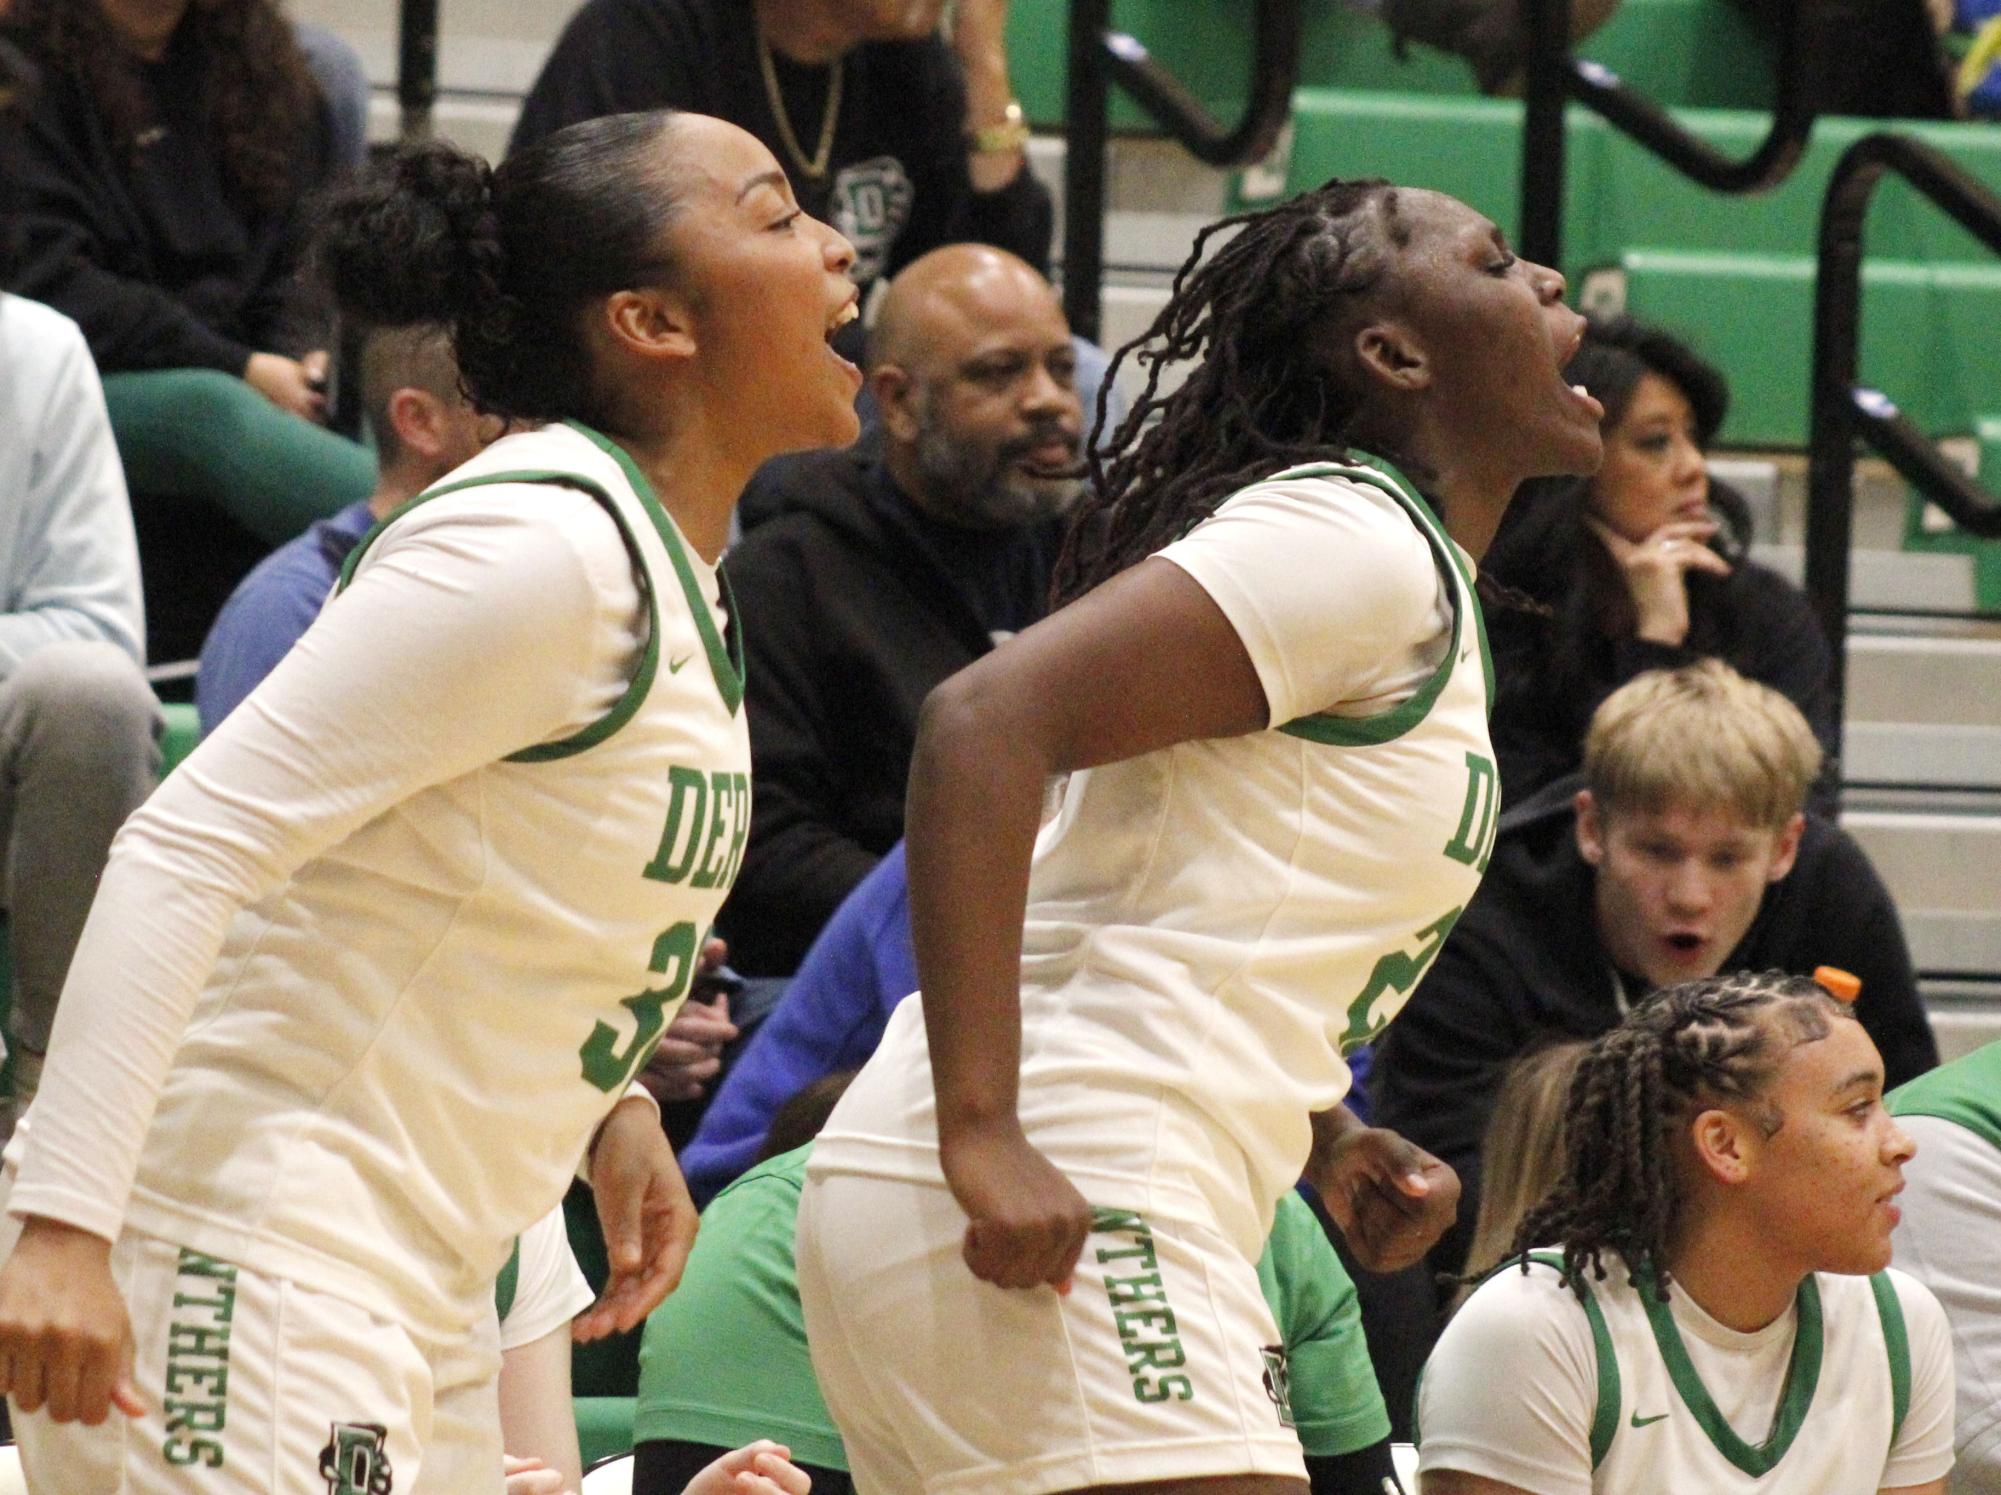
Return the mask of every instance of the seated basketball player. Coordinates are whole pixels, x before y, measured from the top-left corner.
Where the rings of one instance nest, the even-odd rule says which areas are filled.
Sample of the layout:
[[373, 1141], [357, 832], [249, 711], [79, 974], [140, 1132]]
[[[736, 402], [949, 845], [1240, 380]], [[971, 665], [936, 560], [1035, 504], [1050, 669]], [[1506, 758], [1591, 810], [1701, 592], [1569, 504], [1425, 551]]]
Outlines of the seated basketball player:
[[1434, 1349], [1420, 1387], [1417, 1426], [1424, 1495], [1651, 1495], [1655, 1492], [1941, 1495], [1953, 1462], [1953, 1370], [1948, 1321], [1930, 1290], [1888, 1267], [1903, 1169], [1915, 1148], [1883, 1105], [1881, 1060], [1859, 1021], [1809, 979], [1772, 974], [1724, 976], [1674, 987], [1643, 1003], [1587, 1053], [1571, 1086], [1562, 1178], [1516, 1233], [1512, 1258], [1472, 1294]]

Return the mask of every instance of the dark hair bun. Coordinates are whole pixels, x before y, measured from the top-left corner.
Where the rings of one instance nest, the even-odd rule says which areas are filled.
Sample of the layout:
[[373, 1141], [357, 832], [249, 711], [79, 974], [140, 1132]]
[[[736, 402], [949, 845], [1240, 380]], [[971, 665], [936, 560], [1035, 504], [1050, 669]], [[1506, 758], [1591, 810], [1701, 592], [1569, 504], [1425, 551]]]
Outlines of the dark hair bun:
[[332, 191], [320, 204], [312, 254], [313, 265], [344, 315], [380, 327], [428, 322], [452, 324], [499, 299], [503, 250], [493, 203], [492, 171], [485, 162], [441, 141], [405, 147], [367, 167], [349, 183]]

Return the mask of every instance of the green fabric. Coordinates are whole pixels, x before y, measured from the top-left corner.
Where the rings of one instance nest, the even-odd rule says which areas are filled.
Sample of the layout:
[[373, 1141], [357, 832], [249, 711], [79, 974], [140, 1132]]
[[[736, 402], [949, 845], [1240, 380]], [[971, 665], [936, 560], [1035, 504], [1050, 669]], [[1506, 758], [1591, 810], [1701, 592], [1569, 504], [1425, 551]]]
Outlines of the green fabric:
[[1257, 1269], [1260, 1286], [1274, 1315], [1287, 1352], [1290, 1405], [1302, 1449], [1308, 1456], [1329, 1457], [1353, 1452], [1390, 1438], [1390, 1422], [1367, 1349], [1356, 1290], [1318, 1219], [1298, 1193], [1289, 1191], [1279, 1202], [1273, 1227]]
[[573, 1416], [577, 1427], [582, 1465], [586, 1470], [606, 1459], [625, 1454], [633, 1448], [634, 1399], [628, 1396], [579, 1397], [573, 1398]]
[[787, 1444], [798, 1461], [846, 1471], [846, 1454], [812, 1373], [793, 1263], [794, 1228], [810, 1147], [795, 1150], [756, 1167], [718, 1195], [706, 1211], [681, 1284], [648, 1319], [642, 1341], [634, 1433], [635, 1441], [673, 1440], [734, 1447], [764, 1436]]
[[136, 493], [206, 502], [223, 510], [274, 547], [373, 492], [377, 470], [374, 455], [364, 447], [276, 407], [241, 379], [215, 371], [193, 369], [106, 375], [103, 386], [113, 431], [131, 489]]
[[[1558, 1271], [1582, 1304], [1592, 1336], [1596, 1374], [1596, 1401], [1590, 1433], [1590, 1450], [1594, 1470], [1602, 1463], [1618, 1430], [1622, 1391], [1616, 1354], [1602, 1309], [1582, 1275], [1566, 1272], [1561, 1253], [1530, 1253], [1530, 1259]], [[1515, 1264], [1509, 1261], [1496, 1271]]]
[[[1458, 551], [1430, 511], [1398, 471], [1386, 463], [1366, 459], [1355, 464], [1309, 464], [1281, 472], [1261, 481], [1271, 482], [1300, 477], [1339, 477], [1373, 486], [1398, 501], [1431, 546], [1439, 573], [1452, 593], [1452, 629], [1448, 649], [1433, 672], [1411, 697], [1391, 708], [1364, 718], [1315, 713], [1281, 725], [1279, 731], [1324, 745], [1357, 747], [1381, 745], [1403, 736], [1424, 720], [1449, 680], [1459, 657], [1466, 610], [1473, 612], [1486, 687], [1487, 709], [1490, 715], [1494, 691], [1494, 674], [1484, 625], [1474, 593], [1474, 579]], [[1461, 588], [1452, 583], [1462, 581], [1466, 607], [1460, 604]]]
[[1894, 1450], [1909, 1410], [1911, 1395], [1911, 1363], [1907, 1330], [1900, 1302], [1894, 1284], [1884, 1272], [1872, 1274], [1870, 1280], [1884, 1337], [1892, 1385], [1893, 1421], [1890, 1445]]
[[1636, 1286], [1660, 1352], [1680, 1398], [1716, 1449], [1734, 1466], [1754, 1478], [1762, 1477], [1780, 1464], [1806, 1419], [1817, 1387], [1823, 1351], [1823, 1323], [1817, 1283], [1811, 1274], [1802, 1281], [1796, 1298], [1797, 1326], [1794, 1345], [1774, 1421], [1764, 1441], [1753, 1446], [1736, 1433], [1716, 1406], [1692, 1364], [1669, 1305], [1661, 1299], [1650, 1272], [1640, 1272]]
[[[633, 1434], [637, 1442], [669, 1440], [733, 1447], [763, 1436], [788, 1444], [799, 1461], [847, 1471], [845, 1452], [812, 1373], [794, 1269], [792, 1240], [811, 1144], [749, 1170], [708, 1207], [682, 1282], [646, 1323]], [[1391, 1428], [1368, 1354], [1355, 1289], [1305, 1201], [1290, 1193], [1280, 1206], [1258, 1277], [1288, 1350], [1291, 1403], [1303, 1449], [1311, 1456], [1344, 1454], [1386, 1439]]]
[[504, 1322], [511, 1312], [518, 1291], [521, 1260], [521, 1242], [518, 1236], [514, 1242], [508, 1258], [497, 1277], [494, 1294], [497, 1318]]
[[[706, 601], [696, 581], [686, 553], [686, 544], [675, 521], [668, 515], [647, 477], [623, 448], [604, 435], [574, 420], [564, 423], [594, 443], [620, 466], [658, 533], [681, 586], [712, 671], [713, 679], [732, 717], [737, 714], [743, 698], [745, 673], [741, 628], [732, 629], [727, 645], [717, 632]], [[720, 583], [727, 607], [734, 608], [725, 576]]]
[[2001, 1041], [1993, 1042], [1916, 1078], [1890, 1092], [1885, 1101], [1894, 1116], [1927, 1116], [1950, 1121], [1967, 1129], [1997, 1148], [2001, 1148]]
[[491, 473], [431, 487], [404, 502], [371, 528], [350, 551], [340, 569], [336, 591], [349, 587], [361, 561], [387, 528], [417, 507], [450, 494], [479, 487], [522, 484], [572, 487], [589, 495], [614, 520], [640, 581], [648, 612], [648, 630], [641, 661], [621, 698], [601, 717], [573, 735], [550, 743], [537, 744], [506, 755], [509, 762], [536, 763], [569, 757], [600, 744], [628, 722], [646, 699], [658, 671], [660, 629], [657, 588], [635, 537], [612, 496], [591, 479], [557, 470], [525, 469]]

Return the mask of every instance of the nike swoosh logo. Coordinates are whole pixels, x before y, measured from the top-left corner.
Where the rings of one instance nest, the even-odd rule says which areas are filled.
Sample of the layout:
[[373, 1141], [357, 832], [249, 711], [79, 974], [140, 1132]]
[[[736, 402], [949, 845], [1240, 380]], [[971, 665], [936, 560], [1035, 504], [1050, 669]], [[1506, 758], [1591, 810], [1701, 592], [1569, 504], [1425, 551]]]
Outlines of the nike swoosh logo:
[[1630, 1426], [1636, 1429], [1642, 1428], [1666, 1419], [1670, 1414], [1663, 1414], [1642, 1418], [1635, 1409], [1630, 1420]]
[[689, 655], [669, 662], [669, 674], [677, 674], [683, 667], [689, 663], [693, 656]]

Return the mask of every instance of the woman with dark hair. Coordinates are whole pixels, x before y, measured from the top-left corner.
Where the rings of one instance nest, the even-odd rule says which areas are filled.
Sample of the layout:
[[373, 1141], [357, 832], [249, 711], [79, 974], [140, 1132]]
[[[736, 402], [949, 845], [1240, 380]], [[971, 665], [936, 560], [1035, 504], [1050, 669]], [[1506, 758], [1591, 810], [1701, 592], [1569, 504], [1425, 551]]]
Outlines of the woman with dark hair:
[[495, 171], [441, 144], [407, 152], [332, 205], [320, 255], [340, 298], [377, 318], [447, 324], [470, 396], [492, 414], [544, 425], [502, 439], [365, 537], [313, 628], [120, 833], [75, 959], [7, 1209], [25, 1225], [0, 1277], [0, 1368], [32, 1481], [82, 1495], [126, 1489], [266, 1491], [500, 1488], [491, 1292], [514, 1237], [556, 1204], [580, 1164], [598, 1199], [613, 1275], [579, 1337], [635, 1326], [675, 1281], [693, 1233], [693, 1211], [649, 1097], [630, 1082], [685, 995], [743, 847], [749, 795], [739, 638], [717, 562], [743, 482], [774, 454], [853, 440], [859, 373], [826, 343], [856, 312], [850, 245], [799, 211], [770, 152], [722, 121], [664, 114], [613, 116], [558, 132]]
[[1603, 404], [1605, 461], [1593, 477], [1540, 480], [1524, 485], [1485, 562], [1485, 575], [1536, 606], [1494, 608], [1488, 619], [1499, 684], [1491, 728], [1506, 801], [1513, 804], [1579, 767], [1584, 730], [1601, 700], [1639, 673], [1716, 657], [1792, 699], [1831, 754], [1834, 720], [1829, 651], [1802, 592], [1779, 574], [1746, 559], [1750, 520], [1741, 499], [1709, 477], [1703, 456], [1728, 410], [1728, 389], [1722, 375], [1672, 335], [1627, 318], [1594, 323], [1566, 373]]
[[1810, 979], [1774, 973], [1724, 975], [1671, 988], [1644, 1002], [1586, 1052], [1570, 1083], [1557, 1184], [1518, 1226], [1506, 1263], [1469, 1296], [1432, 1353], [1420, 1385], [1417, 1423], [1425, 1495], [1652, 1495], [1659, 1490], [1724, 1495], [1943, 1495], [1953, 1459], [1954, 1386], [1950, 1327], [1926, 1287], [1888, 1268], [1903, 1168], [1915, 1149], [1883, 1104], [1883, 1063], [1852, 1011]]
[[[924, 711], [909, 785], [907, 859], [922, 1000], [905, 1002], [819, 1140], [799, 1218], [798, 1271], [817, 1370], [861, 1487], [889, 1495], [926, 1489], [1035, 1493], [1101, 1487], [1258, 1495], [1306, 1488], [1280, 1342], [1253, 1268], [1280, 1198], [1306, 1172], [1367, 1266], [1409, 1264], [1451, 1219], [1456, 1184], [1442, 1164], [1343, 1111], [1348, 1052], [1389, 1022], [1475, 888], [1491, 844], [1497, 797], [1486, 732], [1488, 683], [1472, 570], [1521, 480], [1596, 467], [1599, 407], [1560, 377], [1584, 330], [1557, 272], [1516, 259], [1489, 220], [1439, 193], [1342, 182], [1206, 230], [1147, 339], [1122, 353], [1148, 370], [1145, 394], [1116, 432], [1057, 569], [1062, 609], [936, 689]], [[1193, 365], [1174, 393], [1160, 390], [1168, 362]]]
[[0, 172], [10, 177], [19, 244], [12, 289], [62, 310], [82, 326], [101, 371], [128, 472], [136, 491], [218, 504], [266, 542], [277, 543], [367, 491], [373, 466], [364, 449], [322, 431], [329, 328], [324, 310], [297, 277], [304, 200], [336, 166], [328, 107], [276, 0], [15, 0], [3, 25], [41, 75], [23, 127], [0, 155]]

